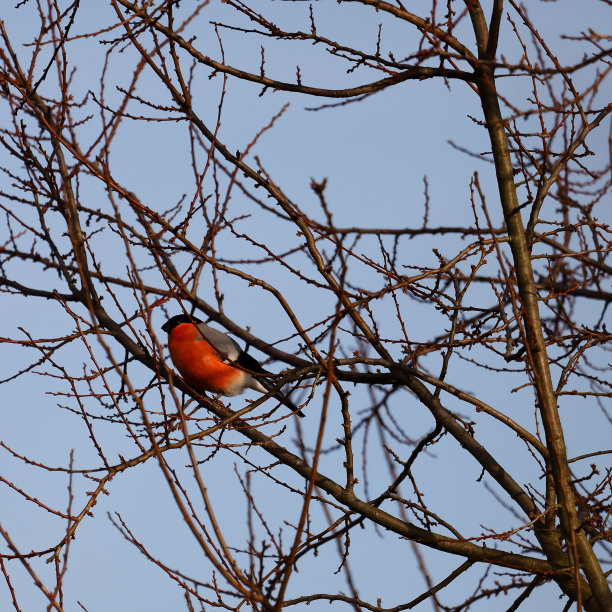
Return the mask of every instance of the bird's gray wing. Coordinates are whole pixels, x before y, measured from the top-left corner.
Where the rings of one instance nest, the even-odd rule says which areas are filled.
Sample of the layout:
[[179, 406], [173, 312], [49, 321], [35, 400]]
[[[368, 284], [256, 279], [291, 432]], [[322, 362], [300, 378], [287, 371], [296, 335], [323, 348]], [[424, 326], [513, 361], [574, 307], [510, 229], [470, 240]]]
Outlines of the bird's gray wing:
[[237, 361], [238, 357], [242, 351], [239, 345], [230, 337], [224, 333], [203, 323], [198, 325], [199, 332], [205, 340], [218, 351], [223, 359], [233, 361]]

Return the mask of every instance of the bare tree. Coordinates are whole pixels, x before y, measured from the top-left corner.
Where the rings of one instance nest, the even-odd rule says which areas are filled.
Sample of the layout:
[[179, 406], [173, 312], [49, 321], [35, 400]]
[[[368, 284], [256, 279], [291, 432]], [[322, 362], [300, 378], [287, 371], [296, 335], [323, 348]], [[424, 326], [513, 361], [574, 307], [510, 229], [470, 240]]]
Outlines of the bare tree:
[[[115, 512], [116, 537], [106, 544], [119, 555], [126, 539], [184, 595], [186, 609], [275, 609], [338, 601], [355, 610], [527, 609], [543, 590], [552, 609], [610, 612], [611, 513], [609, 333], [604, 322], [610, 300], [610, 156], [602, 154], [610, 112], [610, 38], [603, 21], [580, 33], [571, 29], [572, 14], [593, 9], [594, 2], [528, 8], [568, 23], [565, 38], [548, 37], [542, 23], [514, 0], [414, 3], [350, 0], [335, 3], [139, 0], [109, 0], [92, 10], [88, 3], [22, 0], [1, 25], [2, 147], [0, 286], [6, 315], [2, 331], [6, 417], [26, 419], [40, 398], [28, 392], [35, 376], [53, 399], [43, 443], [2, 433], [3, 457], [25, 471], [0, 473], [3, 488], [0, 565], [5, 583], [3, 609], [32, 609], [22, 570], [52, 610], [75, 608], [68, 584], [72, 554], [86, 525], [108, 520], [92, 511], [107, 495], [113, 508], [115, 482], [151, 464], [175, 503], [174, 516], [161, 530], [144, 530]], [[397, 193], [397, 224], [387, 227], [336, 222], [349, 217], [323, 178], [312, 180], [309, 199], [260, 153], [267, 135], [282, 128], [287, 100], [338, 116], [367, 104], [381, 92], [407, 92], [416, 97], [431, 80], [444, 84], [450, 101], [471, 98], [462, 114], [487, 140], [486, 151], [467, 141], [446, 148], [472, 165], [454, 202], [466, 221], [454, 227], [445, 222], [450, 204], [429, 196], [431, 179], [405, 185], [410, 200], [424, 202], [416, 221], [405, 228]], [[308, 417], [303, 422], [277, 409], [275, 399], [224, 398], [199, 393], [172, 371], [160, 326], [169, 316], [182, 312], [204, 318], [262, 356]], [[178, 565], [163, 544], [162, 531], [185, 526], [202, 562]], [[34, 542], [2, 515], [21, 504], [46, 526]], [[400, 580], [393, 600], [365, 578], [373, 564]], [[225, 133], [224, 112], [236, 104], [249, 136], [238, 143]], [[261, 96], [282, 106], [264, 125], [249, 119]], [[369, 550], [379, 539], [399, 552], [374, 560], [350, 547], [357, 540]], [[174, 185], [171, 158], [179, 154], [191, 164], [190, 182]], [[308, 180], [309, 162], [298, 141], [285, 153]], [[575, 453], [565, 441], [578, 421], [585, 452]], [[345, 22], [369, 24], [377, 37], [350, 36]], [[73, 447], [75, 453], [60, 466], [48, 458]], [[420, 118], [408, 109], [397, 119], [417, 128]], [[426, 137], [444, 142], [444, 130], [429, 126]], [[293, 57], [302, 57], [290, 78], [284, 76]], [[559, 45], [570, 45], [573, 62], [562, 58]], [[153, 509], [132, 499], [143, 518]], [[420, 580], [405, 579], [408, 562]], [[81, 609], [99, 609], [95, 601], [81, 601]], [[273, 328], [260, 324], [269, 312]], [[431, 168], [438, 180], [448, 170]], [[32, 481], [25, 468], [43, 476]], [[162, 156], [165, 172], [153, 165]]]

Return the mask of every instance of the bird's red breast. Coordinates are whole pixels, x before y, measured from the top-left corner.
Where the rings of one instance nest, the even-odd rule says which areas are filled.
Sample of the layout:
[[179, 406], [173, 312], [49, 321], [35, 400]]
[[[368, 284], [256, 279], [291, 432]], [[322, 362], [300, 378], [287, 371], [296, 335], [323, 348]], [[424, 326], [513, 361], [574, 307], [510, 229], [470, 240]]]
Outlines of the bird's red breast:
[[216, 350], [205, 340], [201, 337], [196, 326], [191, 323], [181, 323], [172, 329], [169, 335], [168, 345], [172, 361], [183, 378], [194, 388], [219, 393], [223, 393], [237, 384], [244, 376], [244, 372], [222, 361]]

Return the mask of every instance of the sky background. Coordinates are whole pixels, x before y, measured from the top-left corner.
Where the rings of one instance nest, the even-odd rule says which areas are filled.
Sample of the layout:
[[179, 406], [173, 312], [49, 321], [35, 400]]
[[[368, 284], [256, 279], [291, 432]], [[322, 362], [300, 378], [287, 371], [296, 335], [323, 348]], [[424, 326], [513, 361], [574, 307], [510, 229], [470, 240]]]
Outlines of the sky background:
[[[309, 181], [327, 179], [326, 197], [337, 226], [419, 227], [424, 213], [424, 175], [429, 184], [430, 225], [471, 225], [469, 181], [476, 170], [496, 223], [500, 219], [494, 172], [485, 155], [481, 162], [454, 149], [449, 142], [479, 153], [489, 150], [486, 131], [469, 117], [482, 118], [475, 94], [462, 82], [410, 81], [351, 105], [312, 111], [329, 100], [277, 92], [261, 94], [259, 85], [228, 79], [218, 138], [232, 151], [242, 150], [287, 102], [291, 104], [273, 128], [259, 139], [255, 153], [283, 191], [310, 214], [324, 220]], [[115, 478], [70, 547], [69, 571], [65, 580], [65, 610], [78, 610], [80, 600], [88, 611], [177, 610], [186, 608], [181, 591], [117, 532], [109, 519], [117, 512], [167, 565], [209, 578], [207, 565], [182, 521], [156, 463], [150, 462]], [[77, 416], [56, 407], [69, 401], [51, 394], [64, 387], [34, 373], [2, 386], [2, 442], [49, 465], [65, 465], [72, 449], [76, 467], [100, 464], [92, 445], [83, 445], [83, 425]], [[164, 211], [174, 205], [193, 186], [186, 126], [172, 122], [125, 121], [110, 157], [116, 178], [155, 211]], [[480, 535], [482, 524], [503, 529], [513, 520], [490, 497], [482, 494], [479, 466], [448, 435], [414, 468], [417, 481], [432, 484], [424, 492], [432, 509], [452, 518], [466, 534]], [[374, 603], [379, 596], [384, 606], [396, 605], [426, 589], [408, 542], [369, 526], [352, 534], [350, 561], [362, 599]], [[374, 51], [380, 22], [384, 49], [399, 57], [414, 51], [414, 30], [366, 7], [325, 1], [312, 3], [320, 35]], [[266, 42], [266, 75], [292, 82], [299, 63], [304, 84], [323, 87], [346, 87], [371, 81], [373, 73], [358, 70], [346, 75], [346, 64], [313, 45]], [[561, 33], [577, 33], [610, 20], [610, 9], [602, 2], [530, 2], [530, 15], [562, 64], [577, 61], [577, 43], [559, 37]], [[495, 374], [475, 374], [471, 364], [454, 359], [449, 379], [531, 429], [534, 407], [530, 390], [509, 394], [509, 389], [525, 380], [523, 374], [505, 378], [502, 388]], [[243, 282], [223, 277], [228, 317], [264, 338], [284, 338], [291, 333], [291, 324], [269, 296], [255, 288], [245, 299]], [[0, 521], [24, 551], [56, 543], [59, 523], [13, 493], [7, 486], [0, 486]], [[609, 427], [596, 406], [580, 399], [562, 401], [570, 456], [609, 446]], [[42, 302], [3, 296], [0, 336], [13, 336], [18, 325], [45, 337], [66, 323], [66, 314]], [[2, 476], [55, 508], [67, 503], [66, 477], [25, 465], [1, 451]], [[229, 478], [235, 484], [234, 457], [228, 456], [201, 471], [226, 528], [238, 536], [245, 528], [245, 507], [239, 498], [225, 492]], [[288, 593], [349, 591], [335, 572], [340, 560], [332, 548], [327, 552], [301, 560]], [[519, 483], [533, 481], [534, 466], [522, 444], [490, 419], [478, 417], [478, 434], [484, 441], [498, 440], [497, 455]], [[74, 68], [74, 92], [98, 91], [105, 46], [82, 37], [66, 45]], [[334, 302], [314, 300], [294, 278], [269, 265], [255, 271], [282, 288], [295, 312], [307, 323], [318, 321]], [[293, 247], [298, 239], [284, 224], [254, 213], [249, 202], [233, 193], [232, 214], [250, 214], [238, 226], [262, 242], [273, 238], [276, 249]], [[190, 29], [200, 50], [219, 59], [219, 44], [210, 22], [241, 22], [229, 6], [213, 0]], [[226, 63], [258, 73], [261, 39], [220, 28]], [[37, 33], [36, 6], [31, 2], [20, 8], [5, 7], [2, 18], [17, 52], [27, 58], [32, 50], [20, 45]], [[209, 126], [215, 125], [223, 78], [200, 69], [193, 86], [195, 106]], [[457, 238], [404, 241], [401, 246], [404, 265], [435, 265], [434, 247], [450, 258], [459, 248]], [[136, 56], [129, 49], [110, 58], [105, 102], [112, 107], [122, 96], [113, 87], [128, 85]], [[428, 305], [409, 302], [407, 320], [410, 339], [425, 340], [440, 329], [441, 320]], [[264, 1], [260, 6], [286, 28], [308, 29], [308, 3]], [[102, 2], [86, 2], [79, 10], [71, 33], [86, 33], [113, 21], [113, 14]], [[417, 440], [431, 429], [432, 421], [407, 393], [397, 393], [394, 402], [409, 404], [403, 424]], [[43, 600], [24, 571], [14, 566], [11, 576], [24, 610], [42, 610]], [[463, 561], [422, 548], [433, 582], [439, 581]], [[257, 484], [271, 512], [281, 524], [285, 505], [295, 503], [263, 478]], [[481, 571], [476, 567], [442, 593], [441, 602], [458, 602], [475, 587]], [[562, 609], [557, 588], [544, 586], [520, 610]], [[124, 260], [111, 246], [112, 236], [102, 234], [97, 247], [106, 267], [122, 275]], [[530, 93], [528, 79], [500, 80], [500, 90], [521, 107]], [[31, 352], [0, 344], [8, 376], [32, 360]], [[164, 105], [170, 101], [152, 74], [144, 72], [137, 93]], [[398, 336], [392, 302], [376, 305], [382, 336]], [[508, 61], [519, 59], [521, 51], [504, 19], [500, 48]], [[251, 252], [231, 237], [222, 237], [216, 247], [227, 257], [245, 258]], [[115, 429], [99, 424], [97, 431], [108, 447], [130, 454], [128, 442], [116, 439]], [[311, 413], [301, 424], [314, 445], [321, 396], [308, 405]], [[517, 594], [477, 603], [471, 610], [498, 612], [506, 609]], [[595, 131], [587, 142], [597, 156], [607, 156], [607, 127]], [[83, 182], [81, 202], [103, 198], [98, 185]], [[65, 350], [61, 362], [78, 371], [85, 355]], [[339, 462], [337, 454], [322, 457], [321, 471], [333, 476]], [[32, 268], [29, 282], [54, 286], [55, 279]], [[446, 396], [447, 408], [475, 416], [466, 406]], [[82, 502], [88, 483], [75, 482], [75, 506]], [[474, 46], [467, 20], [459, 31], [472, 50]], [[0, 609], [10, 603], [7, 587], [0, 583]], [[337, 434], [338, 415], [330, 415], [330, 443]], [[203, 282], [200, 297], [213, 302], [212, 289]], [[188, 461], [184, 452], [172, 457], [178, 469]], [[587, 418], [594, 426], [586, 440], [581, 423]], [[329, 603], [313, 602], [309, 611], [329, 610]], [[41, 86], [41, 93], [55, 91], [52, 77]], [[368, 285], [367, 271], [356, 269], [355, 278]], [[354, 390], [353, 406], [368, 398]], [[293, 339], [280, 346], [287, 351], [297, 349]], [[612, 92], [599, 91], [603, 107]], [[415, 13], [430, 3], [414, 2]], [[54, 568], [38, 564], [43, 576]], [[134, 104], [130, 109], [135, 115], [145, 110]], [[241, 407], [242, 398], [234, 398], [231, 407]], [[612, 221], [609, 204], [603, 222]], [[160, 327], [164, 319], [161, 311], [155, 319]], [[424, 362], [436, 372], [436, 360]], [[433, 609], [427, 602], [416, 609]]]

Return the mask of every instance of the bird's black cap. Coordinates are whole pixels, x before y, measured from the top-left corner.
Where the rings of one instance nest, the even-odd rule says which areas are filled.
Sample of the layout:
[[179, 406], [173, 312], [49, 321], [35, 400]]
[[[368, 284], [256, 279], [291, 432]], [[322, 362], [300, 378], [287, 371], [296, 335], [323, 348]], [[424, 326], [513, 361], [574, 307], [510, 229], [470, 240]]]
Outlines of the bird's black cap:
[[162, 326], [162, 330], [167, 331], [165, 332], [170, 333], [174, 328], [180, 324], [185, 323], [199, 324], [203, 322], [195, 316], [190, 316], [183, 314], [179, 314], [181, 315], [176, 315], [171, 318]]

